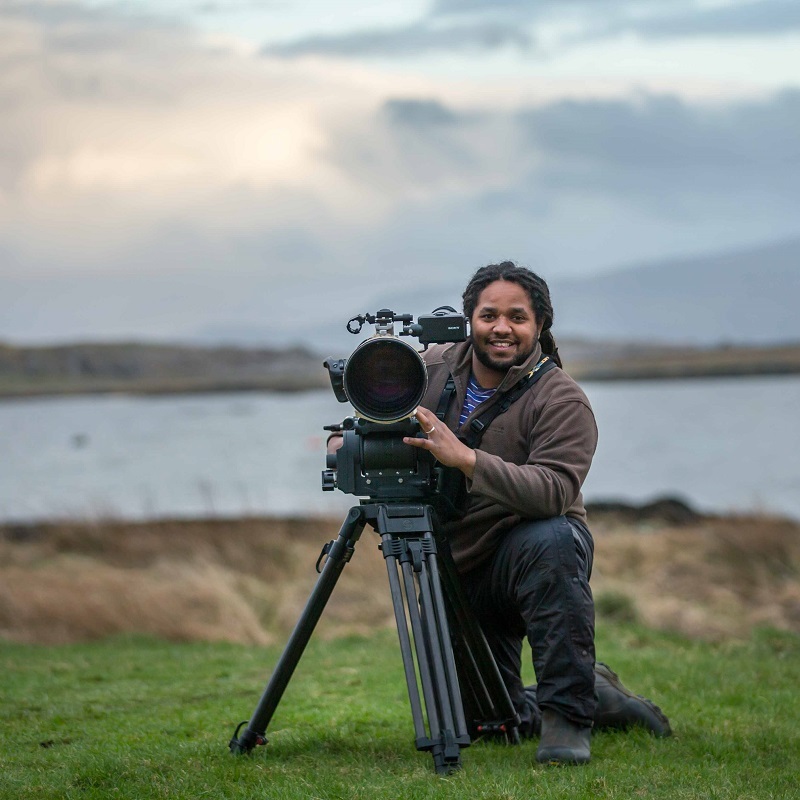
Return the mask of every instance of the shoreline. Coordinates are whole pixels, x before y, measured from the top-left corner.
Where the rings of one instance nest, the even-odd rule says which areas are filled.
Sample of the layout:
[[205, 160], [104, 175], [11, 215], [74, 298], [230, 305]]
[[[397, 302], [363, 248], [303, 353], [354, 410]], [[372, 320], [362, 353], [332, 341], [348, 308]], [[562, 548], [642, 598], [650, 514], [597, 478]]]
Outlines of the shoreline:
[[[293, 393], [329, 388], [330, 381], [319, 356], [301, 349], [288, 354], [264, 349], [166, 347], [161, 345], [67, 345], [55, 348], [21, 348], [0, 344], [0, 399], [117, 394], [149, 396], [236, 392], [266, 392]], [[682, 380], [700, 378], [746, 378], [800, 374], [800, 343], [762, 347], [728, 346], [697, 348], [637, 343], [566, 341], [558, 344], [568, 373], [579, 382], [600, 382], [654, 380]]]
[[[40, 532], [60, 528], [95, 528], [99, 527], [142, 528], [168, 526], [196, 526], [220, 527], [254, 523], [270, 525], [279, 524], [326, 527], [331, 526], [340, 527], [345, 511], [339, 514], [329, 512], [311, 513], [207, 513], [167, 514], [152, 516], [124, 516], [113, 512], [95, 515], [52, 515], [0, 518], [0, 538], [23, 541], [38, 536]], [[591, 527], [595, 521], [607, 526], [642, 528], [665, 525], [678, 527], [696, 524], [731, 521], [737, 523], [748, 520], [784, 522], [788, 525], [800, 525], [800, 516], [783, 511], [760, 509], [725, 510], [701, 509], [679, 495], [661, 494], [639, 502], [609, 496], [586, 501], [585, 506]], [[358, 505], [358, 498], [353, 497], [353, 505]]]
[[779, 376], [800, 374], [800, 345], [788, 345], [768, 348], [723, 347], [711, 349], [688, 349], [668, 348], [652, 350], [632, 346], [628, 352], [610, 353], [604, 357], [586, 358], [577, 358], [567, 363], [567, 370], [577, 381], [660, 380], [706, 378]]

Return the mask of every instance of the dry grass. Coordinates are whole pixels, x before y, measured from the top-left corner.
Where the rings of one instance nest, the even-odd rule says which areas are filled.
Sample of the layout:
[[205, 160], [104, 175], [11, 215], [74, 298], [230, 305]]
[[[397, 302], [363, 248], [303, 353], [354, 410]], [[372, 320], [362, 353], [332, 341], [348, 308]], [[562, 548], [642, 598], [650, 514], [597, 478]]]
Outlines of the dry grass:
[[[86, 641], [117, 633], [144, 633], [176, 640], [221, 640], [261, 644], [282, 639], [294, 624], [317, 578], [314, 567], [322, 545], [337, 535], [340, 520], [286, 519], [246, 519], [229, 521], [170, 521], [142, 524], [111, 522], [0, 527], [0, 637], [29, 644]], [[754, 627], [768, 626], [800, 633], [800, 524], [769, 518], [699, 518], [681, 526], [656, 520], [635, 523], [609, 513], [595, 515], [591, 523], [596, 541], [595, 573], [592, 581], [600, 613], [638, 619], [657, 628], [708, 639], [747, 636]], [[329, 603], [317, 633], [324, 635], [366, 631], [394, 623], [383, 560], [377, 549], [377, 537], [367, 528]]]
[[614, 599], [610, 604], [625, 613], [631, 612], [643, 622], [654, 627], [706, 639], [745, 637], [756, 627], [770, 627], [800, 633], [800, 524], [782, 519], [763, 517], [734, 517], [702, 518], [682, 526], [672, 527], [653, 521], [637, 526], [621, 526], [611, 517], [595, 520], [596, 560], [592, 584], [602, 612], [605, 596]]
[[[86, 641], [121, 632], [152, 634], [175, 640], [219, 640], [264, 644], [292, 627], [317, 578], [314, 567], [322, 545], [338, 533], [339, 521], [268, 519], [248, 519], [229, 521], [176, 521], [142, 524], [123, 523], [63, 524], [0, 528], [0, 636], [24, 643], [56, 643]], [[392, 616], [383, 560], [377, 549], [377, 538], [365, 532], [355, 558], [345, 571], [322, 619], [320, 631], [363, 631], [386, 623]]]

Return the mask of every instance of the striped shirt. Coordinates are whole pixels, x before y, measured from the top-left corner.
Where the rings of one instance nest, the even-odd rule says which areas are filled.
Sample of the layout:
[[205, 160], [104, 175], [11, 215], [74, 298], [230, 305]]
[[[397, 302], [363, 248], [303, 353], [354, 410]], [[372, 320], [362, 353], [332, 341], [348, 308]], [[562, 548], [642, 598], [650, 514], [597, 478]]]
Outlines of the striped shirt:
[[485, 389], [479, 385], [473, 373], [471, 374], [466, 394], [464, 405], [462, 409], [459, 421], [459, 426], [463, 425], [466, 420], [475, 408], [488, 399], [496, 392], [495, 388]]

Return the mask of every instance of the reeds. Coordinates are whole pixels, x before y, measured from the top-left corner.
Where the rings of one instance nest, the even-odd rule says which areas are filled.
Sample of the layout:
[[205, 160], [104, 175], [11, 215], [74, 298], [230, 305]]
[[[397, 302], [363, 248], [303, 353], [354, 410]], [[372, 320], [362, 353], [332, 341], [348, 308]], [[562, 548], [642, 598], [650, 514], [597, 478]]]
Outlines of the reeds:
[[[102, 521], [0, 527], [0, 637], [26, 643], [60, 643], [92, 640], [119, 633], [149, 634], [177, 641], [200, 640], [263, 644], [282, 640], [293, 626], [317, 578], [314, 567], [323, 544], [337, 535], [340, 520], [256, 518], [250, 519], [137, 523]], [[768, 627], [800, 633], [800, 523], [768, 517], [712, 517], [677, 526], [648, 519], [647, 523], [622, 522], [612, 514], [598, 514], [591, 521], [597, 547], [592, 581], [599, 615], [640, 622], [659, 629], [708, 640], [748, 636], [754, 628]], [[317, 631], [320, 636], [367, 632], [393, 623], [391, 601], [377, 537], [367, 528], [330, 601]]]

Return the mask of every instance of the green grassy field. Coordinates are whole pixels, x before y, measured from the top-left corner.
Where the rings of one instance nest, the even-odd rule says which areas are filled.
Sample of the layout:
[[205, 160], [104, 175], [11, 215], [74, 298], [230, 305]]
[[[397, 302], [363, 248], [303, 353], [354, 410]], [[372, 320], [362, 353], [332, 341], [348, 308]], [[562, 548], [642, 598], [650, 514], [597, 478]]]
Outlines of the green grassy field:
[[268, 730], [269, 744], [247, 756], [232, 756], [226, 746], [236, 724], [251, 715], [281, 649], [225, 644], [173, 644], [151, 639], [120, 637], [96, 643], [51, 647], [0, 643], [1, 699], [0, 797], [5, 798], [363, 798], [670, 798], [797, 798], [797, 758], [800, 751], [800, 636], [760, 630], [748, 643], [701, 644], [634, 626], [602, 623], [598, 639], [598, 656], [612, 665], [630, 688], [654, 698], [671, 717], [675, 736], [659, 741], [640, 731], [595, 734], [592, 762], [586, 767], [554, 768], [535, 764], [535, 741], [512, 747], [481, 742], [463, 751], [463, 770], [449, 777], [436, 776], [430, 755], [416, 751], [395, 632], [383, 631], [366, 638], [313, 639]]

